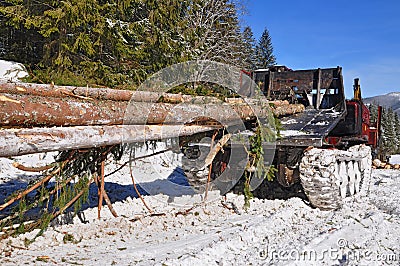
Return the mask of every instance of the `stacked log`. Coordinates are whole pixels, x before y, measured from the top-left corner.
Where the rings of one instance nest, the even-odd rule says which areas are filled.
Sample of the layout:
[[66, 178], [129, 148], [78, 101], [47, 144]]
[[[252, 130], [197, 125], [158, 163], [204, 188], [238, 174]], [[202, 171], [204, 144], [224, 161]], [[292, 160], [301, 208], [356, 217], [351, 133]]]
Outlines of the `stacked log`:
[[110, 126], [84, 126], [66, 127], [5, 129], [0, 131], [0, 157], [6, 157], [43, 152], [68, 150], [107, 146], [123, 143], [142, 142], [149, 140], [153, 140], [177, 137], [191, 135], [216, 129], [216, 127], [210, 126], [199, 126], [193, 125], [189, 126], [169, 125], [112, 125]]
[[[0, 97], [0, 126], [17, 127], [46, 126], [67, 126], [90, 125], [120, 125], [124, 123], [124, 119], [125, 113], [129, 119], [129, 124], [157, 124], [168, 123], [167, 116], [174, 113], [174, 123], [182, 123], [187, 122], [201, 114], [207, 114], [211, 117], [216, 117], [223, 121], [232, 121], [236, 120], [240, 117], [244, 121], [267, 116], [270, 110], [262, 101], [260, 105], [250, 105], [246, 103], [237, 103], [231, 104], [220, 102], [202, 104], [182, 103], [178, 104], [164, 103], [140, 102], [117, 101], [103, 100], [88, 100], [72, 98], [59, 98], [27, 95], [9, 94], [3, 94]], [[277, 113], [281, 114], [283, 109], [277, 109]]]
[[17, 82], [15, 83], [8, 82], [4, 80], [0, 80], [0, 93], [38, 96], [59, 98], [72, 97], [89, 100], [100, 100], [123, 101], [156, 102], [161, 98], [170, 103], [191, 102], [195, 103], [200, 102], [215, 101], [214, 97], [195, 96], [160, 92], [146, 91], [140, 91], [122, 90], [106, 88], [77, 87], [71, 86], [57, 86], [49, 84], [38, 84]]
[[391, 169], [400, 170], [400, 164], [391, 164], [387, 162], [382, 162], [382, 161], [378, 159], [374, 159], [373, 162], [373, 168], [376, 169]]
[[137, 114], [132, 117], [131, 124], [156, 124], [165, 123], [168, 115], [172, 113], [176, 114], [175, 118], [180, 117], [175, 123], [186, 122], [202, 113], [208, 114], [212, 117], [217, 117], [224, 121], [237, 120], [238, 116], [244, 121], [266, 116], [270, 110], [277, 116], [281, 116], [304, 111], [304, 106], [300, 104], [290, 104], [284, 101], [280, 103], [274, 102], [272, 109], [269, 109], [269, 102], [263, 99], [236, 99], [235, 101], [228, 99], [224, 102], [212, 97], [204, 97], [144, 91], [134, 91], [116, 90], [104, 88], [65, 87], [49, 85], [18, 83], [0, 83], [0, 126], [17, 127], [48, 126], [106, 125], [120, 125], [124, 123], [124, 116], [128, 106], [136, 109]]
[[[144, 139], [138, 133], [146, 135], [147, 140], [161, 138], [158, 126], [163, 124], [163, 137], [176, 137], [180, 134], [192, 134], [209, 130], [215, 129], [212, 124], [196, 124], [196, 119], [211, 119], [218, 122], [219, 127], [268, 116], [272, 112], [277, 116], [286, 115], [304, 111], [304, 105], [293, 105], [283, 101], [274, 102], [270, 109], [270, 103], [264, 99], [253, 99], [229, 98], [222, 101], [216, 98], [144, 91], [136, 91], [116, 90], [105, 88], [71, 87], [36, 84], [0, 82], [0, 127], [4, 128], [0, 132], [0, 156], [11, 156], [37, 152], [109, 145], [121, 143], [121, 139], [132, 142]], [[143, 133], [144, 124], [148, 135]], [[81, 143], [79, 138], [83, 139], [87, 143]]]

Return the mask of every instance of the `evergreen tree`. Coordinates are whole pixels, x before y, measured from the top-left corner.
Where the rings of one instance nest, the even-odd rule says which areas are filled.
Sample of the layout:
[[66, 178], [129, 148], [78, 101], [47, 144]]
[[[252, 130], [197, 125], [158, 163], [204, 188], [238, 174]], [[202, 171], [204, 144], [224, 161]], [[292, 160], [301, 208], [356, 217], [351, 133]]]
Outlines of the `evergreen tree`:
[[253, 33], [250, 27], [248, 27], [248, 26], [244, 28], [243, 33], [243, 49], [245, 56], [245, 68], [249, 70], [253, 70], [256, 69], [256, 49], [255, 51], [256, 46], [256, 42], [254, 38]]
[[189, 1], [175, 0], [162, 1], [150, 0], [145, 2], [145, 10], [147, 19], [145, 19], [145, 31], [140, 41], [143, 45], [142, 50], [141, 62], [145, 65], [148, 73], [153, 73], [167, 66], [193, 58], [191, 56], [185, 53], [186, 44], [185, 33], [187, 22], [185, 19], [186, 14], [189, 7]]
[[380, 146], [380, 150], [383, 154], [384, 156], [387, 152], [387, 144], [388, 142], [386, 134], [386, 129], [388, 125], [387, 124], [386, 116], [386, 112], [384, 108], [382, 108], [382, 112], [381, 129], [381, 134], [380, 139], [381, 137]]
[[[123, 75], [125, 70], [126, 60], [131, 61], [134, 44], [127, 45], [125, 38], [124, 23], [119, 19], [118, 23], [114, 23], [116, 15], [121, 18], [129, 18], [128, 14], [132, 10], [131, 1], [119, 1], [117, 5], [106, 1], [102, 2], [91, 0], [49, 1], [18, 1], [6, 1], [7, 5], [0, 7], [0, 11], [8, 18], [8, 24], [25, 34], [32, 31], [39, 36], [42, 44], [43, 54], [39, 63], [29, 62], [32, 69], [40, 68], [34, 72], [38, 79], [47, 82], [53, 81], [66, 84], [70, 83], [83, 85], [87, 82], [112, 86], [124, 82]], [[28, 46], [31, 40], [25, 38], [25, 42]], [[23, 47], [19, 47], [22, 51], [27, 50]]]
[[398, 115], [395, 111], [394, 114], [394, 126], [395, 144], [396, 147], [395, 150], [396, 153], [400, 153], [400, 120]]
[[386, 124], [388, 125], [386, 134], [388, 138], [388, 150], [392, 152], [396, 150], [396, 137], [397, 139], [395, 128], [395, 113], [394, 113], [392, 108], [389, 108], [387, 114], [387, 118], [386, 118], [388, 123]]
[[119, 1], [73, 0], [65, 1], [43, 0], [30, 1], [18, 0], [6, 0], [0, 2], [0, 25], [5, 26], [0, 29], [1, 34], [5, 33], [8, 37], [0, 40], [0, 48], [6, 46], [3, 58], [10, 59], [24, 63], [32, 70], [33, 81], [69, 85], [79, 85], [94, 84], [110, 86], [127, 85], [137, 86], [151, 74], [172, 64], [195, 59], [208, 59], [243, 67], [246, 56], [243, 52], [243, 40], [240, 30], [235, 1], [228, 0], [168, 0], [164, 1], [148, 0], [123, 0]]
[[276, 65], [276, 59], [273, 53], [273, 49], [272, 42], [268, 29], [265, 29], [256, 47], [256, 54], [257, 58], [256, 65], [257, 68], [267, 68], [271, 66]]
[[392, 108], [387, 109], [383, 107], [382, 114], [382, 150], [385, 154], [385, 155], [389, 155], [394, 154], [398, 152], [400, 147], [399, 136], [399, 132], [398, 130], [400, 126], [399, 124], [399, 120], [398, 115], [394, 112]]
[[375, 102], [373, 103], [368, 106], [370, 113], [370, 121], [372, 122], [377, 120], [378, 112], [378, 104], [376, 104]]

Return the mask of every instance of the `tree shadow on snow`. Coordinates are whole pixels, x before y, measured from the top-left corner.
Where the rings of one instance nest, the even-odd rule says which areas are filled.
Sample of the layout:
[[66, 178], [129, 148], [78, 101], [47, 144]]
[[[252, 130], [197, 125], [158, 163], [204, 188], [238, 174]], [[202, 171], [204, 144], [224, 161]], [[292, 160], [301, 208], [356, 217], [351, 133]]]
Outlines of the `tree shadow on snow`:
[[[149, 182], [136, 184], [139, 192], [143, 196], [164, 194], [169, 197], [168, 201], [173, 202], [174, 198], [186, 195], [195, 195], [196, 193], [189, 184], [182, 169], [177, 168], [165, 179], [160, 179]], [[123, 185], [113, 182], [105, 182], [104, 186], [107, 194], [110, 199], [111, 203], [122, 202], [130, 198], [138, 198], [138, 195], [135, 190], [133, 184]], [[34, 179], [25, 177], [23, 178], [14, 179], [4, 183], [0, 184], [0, 205], [6, 202], [9, 197], [17, 191], [25, 190], [31, 183], [35, 183], [40, 179], [38, 177]], [[98, 206], [98, 189], [96, 184], [92, 183], [89, 188], [89, 193], [88, 200], [82, 206], [80, 213], [89, 208], [93, 208]], [[0, 219], [2, 219], [15, 210], [19, 203], [18, 200], [0, 212]], [[40, 214], [42, 208], [36, 207], [25, 214], [26, 219], [36, 219]], [[70, 213], [56, 223], [68, 223], [72, 221], [73, 206], [67, 209], [66, 213]], [[39, 196], [36, 190], [26, 195], [26, 201], [29, 203]], [[49, 182], [46, 186], [51, 189], [55, 186], [55, 182]]]

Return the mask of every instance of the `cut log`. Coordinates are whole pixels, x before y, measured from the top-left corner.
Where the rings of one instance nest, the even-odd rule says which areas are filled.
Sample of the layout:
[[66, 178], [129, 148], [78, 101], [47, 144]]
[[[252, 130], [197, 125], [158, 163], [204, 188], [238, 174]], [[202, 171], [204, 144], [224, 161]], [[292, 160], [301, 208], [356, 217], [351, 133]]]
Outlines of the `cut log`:
[[[24, 112], [22, 116], [30, 116], [41, 110], [48, 112], [48, 120], [53, 119], [51, 114], [54, 109], [59, 113], [61, 112], [73, 120], [53, 124], [57, 125], [78, 125], [87, 124], [91, 125], [96, 124], [119, 124], [121, 120], [116, 118], [119, 114], [112, 114], [116, 111], [120, 113], [127, 105], [126, 103], [118, 103], [131, 101], [138, 102], [151, 102], [200, 104], [220, 103], [221, 101], [213, 97], [194, 96], [177, 94], [142, 91], [117, 90], [106, 88], [72, 87], [70, 86], [58, 86], [42, 84], [18, 83], [12, 83], [0, 80], [0, 96], [0, 105], [3, 105], [2, 112], [8, 112], [12, 110], [17, 114], [22, 111], [18, 104], [23, 105]], [[275, 108], [272, 109], [277, 117], [304, 111], [303, 105], [291, 105], [286, 101], [273, 101], [272, 104]], [[252, 106], [269, 106], [269, 102], [264, 98], [258, 99], [227, 98], [225, 101], [230, 104], [238, 104], [244, 106], [248, 103]], [[77, 113], [65, 106], [69, 102], [77, 108], [82, 110], [77, 114], [83, 113], [87, 116], [100, 116], [104, 118], [103, 122], [88, 121], [88, 123], [81, 123], [77, 117], [75, 117]], [[33, 121], [25, 123], [23, 121], [28, 119], [22, 119], [17, 115], [15, 119], [21, 121], [21, 125], [31, 126], [40, 125]], [[4, 114], [0, 117], [2, 121], [8, 121], [7, 117]], [[43, 106], [35, 106], [36, 103], [45, 105]], [[12, 109], [12, 103], [17, 109]], [[46, 120], [42, 124], [47, 125]], [[3, 123], [2, 127], [8, 123]]]
[[66, 86], [60, 86], [45, 84], [39, 84], [16, 82], [8, 82], [4, 80], [0, 80], [0, 93], [15, 94], [59, 98], [72, 97], [90, 100], [92, 100], [130, 101], [153, 102], [161, 101], [169, 103], [180, 103], [184, 102], [197, 103], [206, 103], [220, 101], [213, 97], [185, 95], [168, 93], [163, 92], [143, 91], [119, 90], [117, 89], [103, 88], [82, 87]]
[[[93, 100], [129, 101], [150, 102], [183, 103], [182, 102], [202, 104], [220, 102], [220, 100], [209, 96], [197, 96], [150, 91], [140, 91], [122, 90], [106, 88], [78, 87], [70, 86], [60, 86], [45, 84], [40, 84], [16, 82], [8, 82], [4, 80], [0, 80], [0, 93], [26, 95], [58, 98], [73, 97], [82, 99]], [[241, 98], [226, 98], [224, 102], [233, 103], [244, 103], [245, 101]], [[273, 103], [276, 105], [288, 104], [288, 101], [274, 101]], [[258, 101], [269, 102], [265, 99], [261, 98], [256, 100]], [[254, 99], [246, 99], [246, 102], [252, 101]]]
[[[100, 125], [112, 125], [131, 124], [179, 124], [188, 123], [199, 117], [205, 117], [212, 118], [223, 124], [228, 124], [239, 119], [246, 120], [251, 120], [257, 118], [267, 117], [271, 110], [268, 105], [261, 101], [257, 104], [249, 105], [245, 103], [238, 103], [230, 104], [221, 102], [219, 103], [197, 104], [188, 103], [174, 104], [167, 103], [133, 102], [130, 104], [126, 101], [86, 100], [77, 98], [59, 98], [27, 95], [3, 94], [0, 100], [0, 126], [14, 127], [57, 126]], [[274, 110], [280, 114], [284, 113], [284, 110], [293, 111], [289, 108]]]
[[167, 125], [160, 126], [158, 125], [117, 125], [113, 126], [87, 126], [65, 127], [43, 128], [15, 129], [4, 129], [0, 131], [0, 157], [8, 157], [34, 153], [78, 149], [98, 147], [124, 143], [128, 143], [143, 142], [149, 140], [154, 140], [165, 139], [188, 135], [217, 129], [219, 127], [213, 126], [189, 126]]
[[279, 106], [288, 105], [289, 105], [289, 102], [286, 100], [272, 100], [274, 101], [270, 101], [270, 104], [275, 107]]
[[378, 159], [374, 159], [372, 163], [373, 163], [373, 166], [378, 167], [376, 168], [380, 167], [380, 166], [382, 162]]
[[[19, 83], [11, 83], [0, 81], [0, 121], [0, 126], [17, 127], [56, 126], [97, 125], [119, 125], [124, 123], [124, 111], [130, 106], [127, 115], [131, 124], [157, 124], [164, 123], [168, 116], [176, 120], [172, 123], [183, 123], [190, 122], [193, 118], [201, 116], [213, 118], [220, 121], [230, 121], [235, 120], [239, 117], [244, 120], [249, 120], [264, 117], [271, 109], [277, 117], [304, 111], [304, 105], [290, 105], [285, 101], [273, 101], [275, 108], [269, 109], [269, 103], [264, 98], [256, 99], [227, 98], [225, 103], [213, 97], [197, 97], [186, 95], [139, 91], [116, 90], [105, 88], [66, 87], [50, 85]], [[158, 99], [166, 102], [155, 103]], [[132, 100], [130, 105], [127, 103]]]
[[282, 105], [279, 105], [272, 108], [273, 111], [276, 116], [279, 117], [287, 115], [292, 115], [292, 114], [304, 112], [305, 108], [303, 104], [286, 104]]
[[122, 124], [123, 120], [123, 113], [127, 106], [127, 102], [109, 101], [86, 101], [81, 99], [59, 98], [37, 96], [8, 94], [3, 94], [4, 98], [0, 99], [0, 126], [22, 127], [43, 126], [52, 126], [89, 125]]

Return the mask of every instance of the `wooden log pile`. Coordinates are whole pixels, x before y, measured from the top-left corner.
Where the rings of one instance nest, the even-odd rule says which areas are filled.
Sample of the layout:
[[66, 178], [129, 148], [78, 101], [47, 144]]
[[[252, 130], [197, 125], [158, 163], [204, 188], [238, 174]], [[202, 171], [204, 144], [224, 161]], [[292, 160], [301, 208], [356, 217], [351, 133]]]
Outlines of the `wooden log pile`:
[[[238, 123], [242, 121], [251, 121], [261, 117], [265, 117], [272, 111], [277, 117], [304, 111], [304, 106], [299, 104], [290, 104], [284, 101], [277, 101], [272, 104], [263, 99], [253, 99], [229, 98], [222, 101], [213, 97], [207, 97], [144, 91], [115, 90], [106, 88], [72, 87], [37, 84], [19, 83], [12, 83], [5, 81], [0, 81], [0, 152], [0, 156], [12, 156], [38, 152], [70, 149], [74, 147], [79, 148], [95, 147], [114, 144], [123, 141], [131, 142], [156, 139], [163, 137], [176, 137], [180, 134], [185, 135], [211, 130], [215, 124], [206, 123], [196, 124], [200, 120], [218, 121], [219, 127]], [[159, 129], [162, 124], [162, 133]]]
[[[50, 214], [52, 219], [64, 212], [78, 200], [93, 181], [97, 184], [99, 200], [98, 205], [98, 218], [104, 200], [114, 216], [117, 216], [104, 188], [104, 167], [106, 158], [114, 148], [119, 148], [118, 144], [139, 142], [184, 136], [218, 129], [225, 126], [232, 125], [265, 117], [272, 112], [277, 116], [287, 115], [304, 111], [304, 105], [291, 105], [286, 102], [274, 102], [271, 109], [268, 101], [260, 99], [226, 99], [222, 101], [216, 98], [143, 91], [116, 90], [105, 88], [73, 87], [20, 83], [11, 83], [0, 80], [0, 157], [8, 157], [41, 152], [59, 151], [69, 154], [61, 163], [49, 165], [44, 168], [32, 168], [14, 163], [14, 167], [27, 171], [51, 171], [38, 182], [0, 205], [0, 212], [23, 199], [31, 192], [43, 188], [50, 179], [57, 175], [62, 176], [64, 183], [60, 186], [48, 187], [47, 201], [69, 192], [66, 188], [77, 175], [74, 171], [82, 172], [78, 169], [72, 171], [69, 176], [63, 176], [64, 168], [71, 170], [82, 164], [91, 171], [91, 176], [66, 204], [58, 209], [53, 209]], [[2, 223], [11, 223], [21, 215], [14, 213], [1, 220]], [[40, 219], [29, 228], [42, 227], [47, 219]], [[132, 181], [137, 193], [141, 197], [137, 188], [131, 171]], [[29, 206], [34, 208], [41, 199], [37, 199]], [[5, 235], [0, 234], [0, 238], [17, 231], [12, 229]], [[214, 160], [211, 155], [209, 161]], [[26, 212], [25, 208], [20, 213]]]
[[400, 164], [391, 164], [387, 162], [384, 162], [378, 159], [374, 159], [376, 160], [373, 160], [373, 166], [371, 166], [375, 169], [389, 169], [400, 170]]

